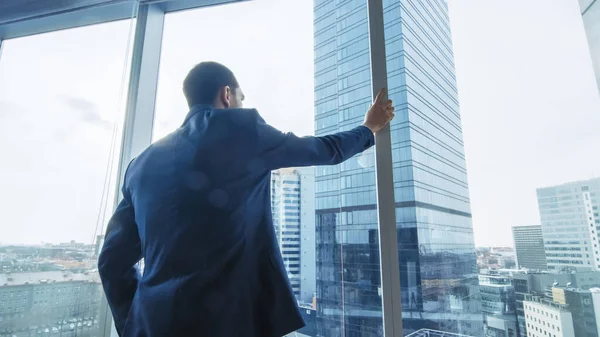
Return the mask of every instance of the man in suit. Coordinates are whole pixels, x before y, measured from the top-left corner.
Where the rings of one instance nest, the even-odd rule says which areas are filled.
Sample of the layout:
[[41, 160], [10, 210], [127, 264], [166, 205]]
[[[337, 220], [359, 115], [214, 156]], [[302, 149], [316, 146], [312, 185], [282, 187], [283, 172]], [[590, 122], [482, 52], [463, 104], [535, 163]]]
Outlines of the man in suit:
[[[374, 145], [374, 135], [392, 119], [394, 108], [382, 89], [367, 113], [363, 124], [349, 131], [321, 137], [297, 137], [290, 133], [283, 133], [265, 123], [256, 109], [242, 109], [244, 95], [233, 73], [223, 65], [213, 62], [203, 62], [194, 67], [184, 81], [183, 88], [190, 110], [180, 128], [152, 145], [130, 163], [126, 171], [122, 190], [123, 198], [109, 222], [98, 266], [105, 293], [113, 315], [116, 328], [121, 336], [137, 336], [278, 337], [299, 329], [304, 325], [285, 270], [273, 229], [270, 198], [270, 170], [288, 167], [338, 164]], [[142, 277], [135, 266], [143, 257], [145, 263]]]

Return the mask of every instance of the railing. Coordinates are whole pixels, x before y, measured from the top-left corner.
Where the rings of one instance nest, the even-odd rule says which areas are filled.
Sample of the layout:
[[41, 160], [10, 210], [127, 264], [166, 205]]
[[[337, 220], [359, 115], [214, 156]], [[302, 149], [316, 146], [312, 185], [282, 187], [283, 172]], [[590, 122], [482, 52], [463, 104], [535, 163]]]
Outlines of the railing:
[[436, 330], [426, 329], [423, 329], [416, 331], [406, 336], [407, 337], [474, 337], [472, 336], [447, 332]]

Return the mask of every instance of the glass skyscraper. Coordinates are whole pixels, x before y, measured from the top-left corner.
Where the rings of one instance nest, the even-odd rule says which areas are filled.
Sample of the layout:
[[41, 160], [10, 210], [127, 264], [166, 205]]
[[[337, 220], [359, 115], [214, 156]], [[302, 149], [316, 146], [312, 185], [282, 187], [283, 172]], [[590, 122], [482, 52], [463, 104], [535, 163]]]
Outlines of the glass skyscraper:
[[545, 252], [548, 268], [552, 270], [600, 270], [600, 249], [597, 244], [600, 239], [600, 216], [598, 208], [600, 204], [600, 178], [582, 181], [572, 182], [560, 185], [541, 188], [537, 188], [537, 194]]
[[312, 304], [315, 291], [315, 253], [314, 238], [315, 234], [314, 219], [315, 210], [314, 205], [314, 168], [286, 168], [273, 171], [271, 175], [271, 203], [275, 233], [289, 280], [297, 300], [303, 304]]
[[[428, 328], [477, 336], [483, 330], [467, 180], [447, 5], [444, 0], [384, 0], [384, 13], [389, 96], [396, 104], [396, 117], [391, 124], [399, 265], [402, 293], [404, 335], [423, 328]], [[317, 329], [319, 336], [382, 336], [381, 290], [375, 178], [372, 152], [336, 166], [316, 168]], [[322, 135], [351, 128], [361, 123], [371, 101], [369, 42], [366, 0], [314, 0], [315, 58], [315, 135]]]
[[547, 266], [546, 255], [542, 233], [542, 226], [515, 226], [517, 227], [512, 227], [513, 239], [517, 260], [518, 269], [524, 268], [540, 270], [546, 270]]
[[598, 87], [600, 91], [600, 2], [593, 0], [579, 0], [580, 8], [589, 46], [592, 59], [592, 63], [595, 71]]

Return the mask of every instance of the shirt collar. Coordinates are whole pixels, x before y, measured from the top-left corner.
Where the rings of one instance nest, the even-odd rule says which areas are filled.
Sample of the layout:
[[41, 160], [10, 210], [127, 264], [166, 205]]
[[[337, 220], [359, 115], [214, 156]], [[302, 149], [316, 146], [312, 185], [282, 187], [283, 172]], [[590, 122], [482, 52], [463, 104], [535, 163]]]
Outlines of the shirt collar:
[[193, 116], [199, 112], [204, 112], [209, 111], [213, 109], [213, 106], [210, 104], [200, 104], [193, 106], [187, 114], [185, 119], [184, 120], [183, 124], [184, 124]]

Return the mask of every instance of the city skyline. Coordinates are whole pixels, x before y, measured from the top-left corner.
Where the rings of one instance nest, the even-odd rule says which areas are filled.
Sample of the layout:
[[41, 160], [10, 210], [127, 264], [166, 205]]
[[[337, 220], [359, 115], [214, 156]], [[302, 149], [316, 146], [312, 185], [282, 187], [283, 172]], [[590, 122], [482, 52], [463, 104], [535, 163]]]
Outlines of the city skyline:
[[[302, 336], [384, 336], [383, 317], [391, 313], [383, 301], [400, 297], [402, 324], [403, 335], [429, 335], [428, 329], [477, 337], [560, 335], [600, 336], [600, 221], [600, 160], [595, 155], [599, 142], [600, 102], [590, 56], [595, 46], [587, 41], [580, 6], [596, 0], [545, 0], [484, 2], [476, 0], [383, 0], [389, 98], [396, 102], [396, 117], [390, 125], [398, 253], [397, 267], [381, 257], [374, 148], [335, 166], [278, 169], [271, 173], [271, 209], [274, 235], [290, 285], [307, 326], [297, 332]], [[128, 68], [136, 20], [125, 20], [3, 41], [0, 59], [0, 151], [5, 159], [0, 172], [0, 335], [19, 337], [38, 335], [87, 336], [106, 333], [111, 320], [96, 267], [106, 221], [112, 212], [117, 153], [110, 157], [110, 146], [120, 143], [122, 113], [127, 99]], [[165, 14], [162, 34], [141, 34], [146, 39], [162, 43], [154, 119], [151, 125], [152, 143], [181, 125], [188, 109], [180, 85], [188, 70], [199, 61], [216, 60], [232, 68], [246, 96], [245, 107], [256, 108], [270, 125], [300, 135], [325, 135], [359, 125], [371, 101], [367, 0], [257, 0]], [[392, 296], [380, 283], [390, 269], [399, 269], [401, 294]], [[546, 324], [547, 318], [565, 313], [558, 326]], [[143, 273], [144, 259], [137, 265]]]

